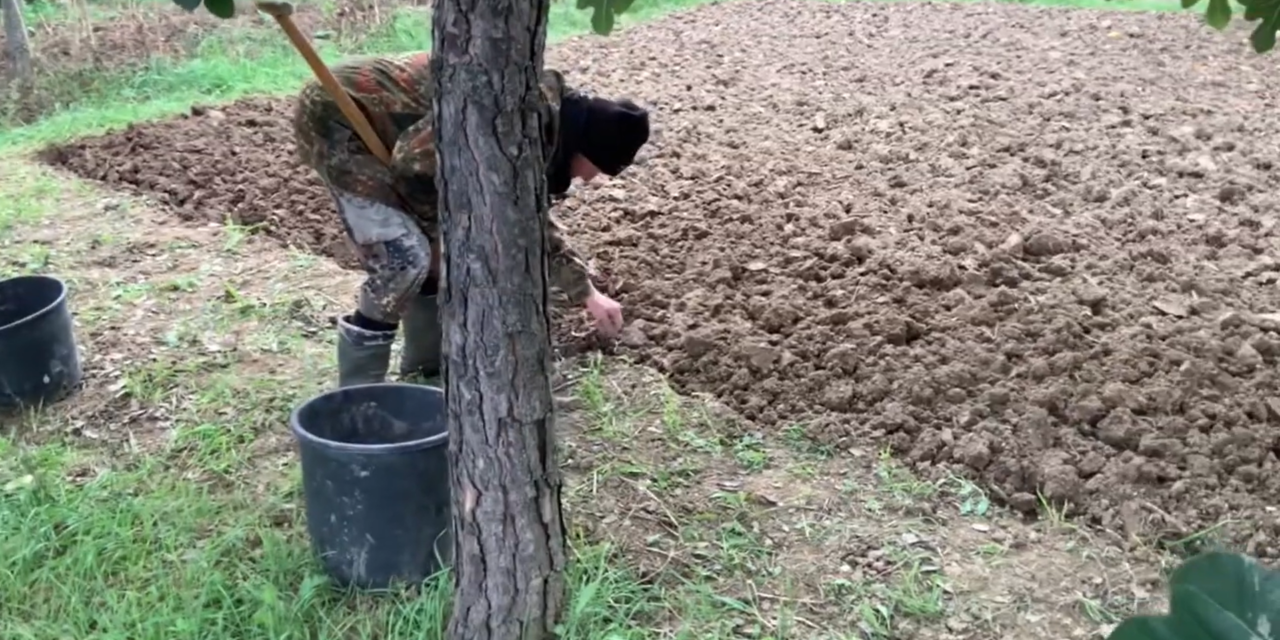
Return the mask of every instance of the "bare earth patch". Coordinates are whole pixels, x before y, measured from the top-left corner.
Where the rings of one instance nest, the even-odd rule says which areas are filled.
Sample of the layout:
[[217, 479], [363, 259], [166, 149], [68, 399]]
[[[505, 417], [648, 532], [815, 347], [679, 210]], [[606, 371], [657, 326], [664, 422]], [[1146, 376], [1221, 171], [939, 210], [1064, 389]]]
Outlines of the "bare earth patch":
[[[1066, 509], [1128, 541], [1195, 537], [1207, 530], [1265, 559], [1280, 555], [1277, 458], [1280, 265], [1276, 262], [1275, 89], [1239, 30], [1215, 34], [1193, 14], [1118, 14], [1000, 5], [826, 3], [768, 0], [710, 6], [604, 39], [584, 38], [557, 48], [549, 57], [576, 82], [602, 94], [628, 94], [656, 108], [657, 133], [639, 165], [620, 180], [580, 191], [562, 212], [581, 244], [612, 278], [632, 319], [621, 349], [668, 375], [682, 391], [712, 393], [770, 438], [793, 427], [839, 451], [888, 446], [926, 479], [971, 478], [1018, 512]], [[189, 220], [263, 222], [269, 235], [343, 260], [338, 224], [314, 178], [296, 166], [283, 118], [288, 104], [256, 101], [69, 145], [49, 154], [52, 161], [86, 177], [145, 192]]]

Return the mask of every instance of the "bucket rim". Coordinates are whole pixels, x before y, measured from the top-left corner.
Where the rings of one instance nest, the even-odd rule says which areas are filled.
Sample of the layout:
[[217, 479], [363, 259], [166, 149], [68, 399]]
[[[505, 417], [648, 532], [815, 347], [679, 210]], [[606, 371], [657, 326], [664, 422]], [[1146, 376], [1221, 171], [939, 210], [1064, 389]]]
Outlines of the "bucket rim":
[[398, 443], [388, 444], [362, 444], [343, 442], [318, 436], [302, 427], [299, 415], [309, 407], [327, 397], [338, 393], [371, 388], [412, 388], [444, 395], [444, 390], [439, 386], [414, 384], [398, 382], [377, 382], [333, 388], [317, 394], [297, 406], [291, 411], [289, 419], [291, 430], [297, 440], [322, 446], [329, 450], [353, 453], [386, 453], [409, 452], [432, 448], [446, 443], [449, 435], [447, 428], [439, 434]]
[[9, 278], [0, 279], [0, 285], [17, 282], [35, 280], [54, 283], [58, 286], [59, 291], [54, 301], [36, 311], [8, 324], [0, 325], [0, 332], [6, 331], [35, 320], [66, 302], [68, 291], [67, 283], [58, 277], [42, 274], [25, 274]]

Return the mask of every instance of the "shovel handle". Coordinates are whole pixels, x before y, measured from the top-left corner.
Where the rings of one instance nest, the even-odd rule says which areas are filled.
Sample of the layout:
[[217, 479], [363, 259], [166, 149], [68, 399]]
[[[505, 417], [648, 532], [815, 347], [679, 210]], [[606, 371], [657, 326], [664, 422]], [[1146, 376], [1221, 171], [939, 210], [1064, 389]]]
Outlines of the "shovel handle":
[[275, 19], [292, 43], [302, 56], [322, 85], [334, 99], [342, 113], [353, 126], [362, 140], [374, 155], [385, 164], [390, 164], [391, 158], [388, 150], [350, 96], [338, 83], [336, 79], [292, 19], [293, 5], [286, 1], [270, 0], [256, 3], [257, 8]]
[[[336, 102], [339, 108], [368, 148], [380, 161], [389, 166], [391, 162], [391, 155], [366, 118], [347, 92], [341, 87], [332, 73], [320, 58], [308, 40], [301, 32], [292, 19], [294, 8], [291, 2], [284, 0], [262, 0], [255, 3], [258, 9], [274, 18], [311, 69], [321, 84]], [[442, 242], [438, 239], [432, 242], [432, 263], [430, 269], [430, 274], [439, 274], [440, 270]]]

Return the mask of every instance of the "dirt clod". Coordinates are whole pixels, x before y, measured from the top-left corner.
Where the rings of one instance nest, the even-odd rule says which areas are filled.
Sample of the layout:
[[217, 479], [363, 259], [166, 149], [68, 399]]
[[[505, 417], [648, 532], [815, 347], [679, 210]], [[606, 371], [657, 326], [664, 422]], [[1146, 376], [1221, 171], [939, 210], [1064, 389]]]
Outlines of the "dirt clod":
[[1027, 238], [1023, 246], [1023, 252], [1028, 256], [1046, 257], [1071, 252], [1073, 243], [1067, 238], [1053, 232], [1044, 231], [1036, 233]]

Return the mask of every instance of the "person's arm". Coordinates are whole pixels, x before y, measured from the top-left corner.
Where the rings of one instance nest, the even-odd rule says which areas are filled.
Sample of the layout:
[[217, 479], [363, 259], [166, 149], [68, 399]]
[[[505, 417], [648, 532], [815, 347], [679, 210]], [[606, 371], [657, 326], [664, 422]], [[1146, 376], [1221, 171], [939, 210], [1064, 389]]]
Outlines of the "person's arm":
[[[548, 257], [549, 273], [552, 283], [563, 291], [573, 305], [583, 305], [596, 291], [590, 279], [590, 271], [585, 259], [567, 241], [564, 230], [552, 214], [548, 212], [549, 253]], [[550, 163], [555, 162], [555, 151], [560, 141], [559, 112], [561, 100], [568, 89], [563, 74], [555, 69], [543, 69], [540, 81], [545, 111], [544, 150], [545, 162]], [[552, 193], [551, 198], [553, 202], [563, 198], [563, 194]]]
[[[583, 305], [595, 291], [585, 259], [567, 242], [564, 230], [553, 217], [548, 215], [549, 251], [549, 273], [552, 283], [564, 291], [573, 305]], [[392, 153], [392, 172], [400, 177], [431, 180], [436, 170], [434, 143], [431, 118], [426, 117], [406, 129], [398, 138]]]
[[[401, 188], [396, 191], [409, 208], [418, 211], [435, 211], [438, 198], [434, 180], [436, 169], [436, 155], [434, 147], [433, 118], [428, 114], [407, 128], [399, 135], [391, 152], [391, 162], [388, 168]], [[423, 229], [431, 242], [432, 260], [429, 276], [434, 283], [439, 276], [442, 257], [442, 239], [435, 216], [427, 216], [431, 223], [428, 228]]]
[[394, 174], [401, 177], [434, 178], [436, 170], [436, 155], [434, 147], [433, 120], [429, 113], [407, 128], [399, 135], [391, 152], [391, 169]]
[[596, 291], [591, 281], [589, 268], [585, 260], [566, 240], [564, 230], [549, 213], [548, 219], [549, 253], [548, 257], [549, 275], [553, 284], [563, 290], [573, 305], [583, 305]]

